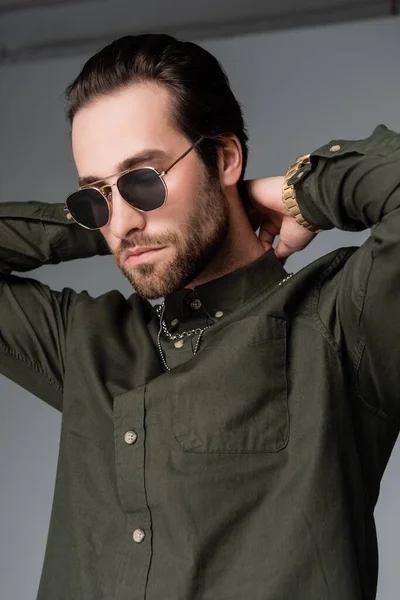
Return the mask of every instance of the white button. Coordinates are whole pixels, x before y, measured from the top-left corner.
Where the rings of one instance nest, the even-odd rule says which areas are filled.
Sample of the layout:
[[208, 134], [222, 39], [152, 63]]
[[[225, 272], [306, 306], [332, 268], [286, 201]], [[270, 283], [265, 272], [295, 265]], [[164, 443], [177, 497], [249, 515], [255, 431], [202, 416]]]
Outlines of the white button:
[[133, 533], [133, 538], [136, 543], [141, 543], [144, 539], [146, 534], [145, 533], [142, 529], [136, 529]]
[[218, 318], [222, 317], [224, 313], [222, 312], [224, 311], [218, 311], [215, 313], [215, 317]]
[[341, 148], [341, 146], [339, 145], [335, 145], [330, 148], [331, 153], [332, 152], [336, 152], [340, 150]]
[[192, 309], [197, 310], [201, 308], [202, 304], [200, 300], [198, 299], [196, 299], [192, 301], [190, 305]]
[[134, 444], [137, 439], [137, 434], [133, 431], [127, 431], [125, 434], [124, 439], [127, 444]]
[[173, 319], [171, 322], [171, 326], [173, 327], [177, 326], [179, 322], [178, 319], [174, 318], [176, 319]]
[[179, 340], [174, 343], [175, 348], [180, 349], [178, 348], [182, 348], [184, 344], [184, 340], [182, 339]]

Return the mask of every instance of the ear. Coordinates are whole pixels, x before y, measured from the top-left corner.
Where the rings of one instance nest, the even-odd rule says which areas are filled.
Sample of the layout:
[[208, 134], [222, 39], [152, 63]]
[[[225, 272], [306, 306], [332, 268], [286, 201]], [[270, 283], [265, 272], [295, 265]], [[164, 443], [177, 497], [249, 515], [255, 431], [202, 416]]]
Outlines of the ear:
[[242, 149], [239, 140], [235, 135], [230, 137], [224, 138], [224, 144], [219, 150], [219, 172], [221, 185], [225, 187], [236, 185], [240, 177], [242, 169]]

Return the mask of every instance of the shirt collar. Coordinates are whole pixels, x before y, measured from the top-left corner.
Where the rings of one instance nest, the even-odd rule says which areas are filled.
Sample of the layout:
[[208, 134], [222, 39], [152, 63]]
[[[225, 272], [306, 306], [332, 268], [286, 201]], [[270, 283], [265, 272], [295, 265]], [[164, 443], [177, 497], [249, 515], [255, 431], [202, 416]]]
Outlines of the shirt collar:
[[181, 323], [188, 321], [194, 318], [207, 315], [213, 317], [229, 313], [239, 308], [258, 294], [286, 276], [287, 273], [275, 255], [272, 248], [253, 262], [226, 275], [191, 289], [185, 288], [172, 293], [165, 298], [165, 320], [169, 326], [175, 320]]

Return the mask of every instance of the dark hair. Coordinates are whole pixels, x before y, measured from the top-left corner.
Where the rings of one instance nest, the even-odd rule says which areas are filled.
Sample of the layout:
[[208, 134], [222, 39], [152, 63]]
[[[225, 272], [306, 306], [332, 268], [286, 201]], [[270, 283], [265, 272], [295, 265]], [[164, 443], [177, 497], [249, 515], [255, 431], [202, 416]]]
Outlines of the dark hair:
[[68, 104], [67, 117], [71, 125], [75, 114], [93, 99], [124, 88], [133, 83], [151, 81], [164, 86], [170, 91], [174, 109], [173, 116], [175, 124], [182, 133], [193, 143], [202, 135], [206, 138], [196, 149], [211, 174], [216, 176], [217, 170], [218, 148], [223, 146], [225, 136], [236, 135], [242, 147], [243, 165], [240, 181], [242, 183], [248, 155], [247, 136], [240, 105], [231, 90], [227, 76], [217, 59], [203, 48], [193, 43], [180, 41], [166, 34], [144, 34], [135, 36], [126, 36], [112, 42], [90, 58], [85, 64], [77, 77], [66, 89], [66, 96]]

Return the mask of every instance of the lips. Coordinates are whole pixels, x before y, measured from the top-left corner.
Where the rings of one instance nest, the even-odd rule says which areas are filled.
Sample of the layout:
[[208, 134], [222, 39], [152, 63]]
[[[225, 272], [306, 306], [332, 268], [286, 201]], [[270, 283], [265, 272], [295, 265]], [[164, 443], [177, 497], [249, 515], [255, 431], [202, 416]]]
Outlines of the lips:
[[157, 247], [149, 248], [142, 247], [144, 248], [136, 248], [127, 252], [124, 262], [129, 265], [137, 264], [149, 260], [162, 251], [166, 247]]
[[160, 249], [160, 247], [138, 247], [140, 248], [135, 248], [128, 251], [127, 252], [125, 256], [125, 260], [131, 256], [137, 256], [146, 252], [147, 252]]

